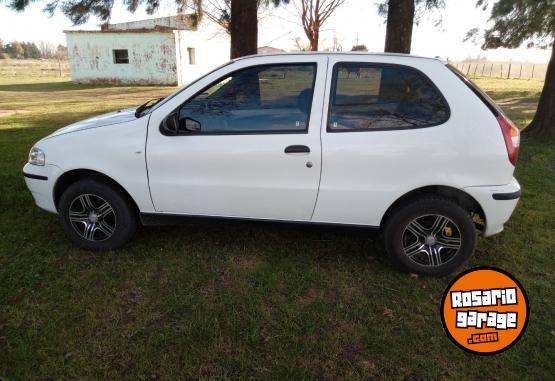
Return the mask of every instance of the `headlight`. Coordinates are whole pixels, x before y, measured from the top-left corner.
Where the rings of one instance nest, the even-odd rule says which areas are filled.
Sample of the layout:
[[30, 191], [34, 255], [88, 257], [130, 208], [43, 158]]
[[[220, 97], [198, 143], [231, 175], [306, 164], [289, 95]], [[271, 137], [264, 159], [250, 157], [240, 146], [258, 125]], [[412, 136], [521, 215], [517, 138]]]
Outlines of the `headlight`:
[[45, 164], [45, 156], [44, 152], [40, 149], [35, 147], [33, 147], [30, 152], [29, 154], [28, 163], [31, 164], [40, 166], [44, 166]]

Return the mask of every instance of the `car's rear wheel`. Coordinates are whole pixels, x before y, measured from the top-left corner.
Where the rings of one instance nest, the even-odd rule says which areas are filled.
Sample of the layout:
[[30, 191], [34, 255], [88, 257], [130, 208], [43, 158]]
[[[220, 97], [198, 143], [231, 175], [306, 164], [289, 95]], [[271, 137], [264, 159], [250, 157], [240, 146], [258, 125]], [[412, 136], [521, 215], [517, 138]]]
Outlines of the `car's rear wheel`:
[[476, 230], [470, 214], [452, 200], [436, 197], [422, 197], [400, 206], [392, 212], [386, 223], [385, 230], [386, 251], [398, 264], [403, 270], [418, 274], [440, 276], [449, 274], [459, 267], [473, 254], [476, 243]]
[[108, 250], [120, 247], [130, 240], [137, 227], [137, 216], [134, 207], [125, 195], [110, 185], [97, 180], [85, 179], [70, 185], [62, 194], [59, 204], [59, 212], [65, 230], [72, 241], [82, 248], [93, 250]]

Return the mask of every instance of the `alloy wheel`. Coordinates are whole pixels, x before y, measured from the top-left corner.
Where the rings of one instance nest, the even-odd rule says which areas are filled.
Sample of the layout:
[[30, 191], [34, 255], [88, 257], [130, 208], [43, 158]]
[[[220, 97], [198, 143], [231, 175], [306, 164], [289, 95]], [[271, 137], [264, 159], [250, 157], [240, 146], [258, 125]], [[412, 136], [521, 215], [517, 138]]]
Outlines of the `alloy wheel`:
[[404, 254], [412, 261], [420, 265], [434, 267], [440, 266], [448, 262], [455, 257], [462, 245], [462, 237], [460, 229], [452, 220], [445, 216], [436, 214], [429, 214], [415, 218], [406, 226], [402, 237]]
[[69, 212], [69, 219], [74, 230], [83, 238], [90, 241], [97, 242], [107, 240], [114, 234], [116, 227], [116, 216], [113, 208], [108, 201], [98, 195], [90, 194], [81, 194], [73, 199], [70, 205]]

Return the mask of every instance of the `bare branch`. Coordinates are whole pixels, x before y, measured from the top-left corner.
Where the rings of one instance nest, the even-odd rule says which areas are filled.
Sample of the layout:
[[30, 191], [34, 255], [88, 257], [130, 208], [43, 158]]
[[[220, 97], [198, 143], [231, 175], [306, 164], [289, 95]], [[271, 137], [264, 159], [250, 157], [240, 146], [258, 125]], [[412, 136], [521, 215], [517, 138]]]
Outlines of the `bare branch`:
[[339, 6], [343, 4], [346, 0], [301, 0], [301, 6], [300, 15], [303, 28], [309, 40], [311, 49], [313, 51], [318, 50], [318, 42], [320, 29], [329, 17], [336, 11]]

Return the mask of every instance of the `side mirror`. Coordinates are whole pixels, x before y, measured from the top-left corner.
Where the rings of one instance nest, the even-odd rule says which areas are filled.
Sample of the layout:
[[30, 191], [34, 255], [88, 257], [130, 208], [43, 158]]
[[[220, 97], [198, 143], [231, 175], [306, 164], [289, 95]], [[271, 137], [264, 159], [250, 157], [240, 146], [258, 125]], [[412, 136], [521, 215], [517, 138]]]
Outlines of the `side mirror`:
[[175, 112], [170, 113], [167, 117], [163, 119], [160, 125], [160, 132], [165, 135], [176, 135], [178, 132], [179, 121], [178, 120], [178, 114], [179, 113]]
[[160, 125], [160, 132], [164, 135], [168, 136], [172, 136], [182, 134], [201, 132], [201, 123], [191, 118], [185, 118], [180, 121], [179, 118], [179, 111], [174, 111], [165, 118], [162, 121]]
[[200, 122], [190, 118], [186, 118], [180, 123], [180, 127], [186, 131], [187, 132], [200, 132], [201, 130], [201, 126]]

